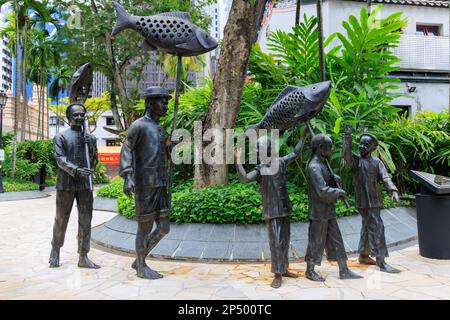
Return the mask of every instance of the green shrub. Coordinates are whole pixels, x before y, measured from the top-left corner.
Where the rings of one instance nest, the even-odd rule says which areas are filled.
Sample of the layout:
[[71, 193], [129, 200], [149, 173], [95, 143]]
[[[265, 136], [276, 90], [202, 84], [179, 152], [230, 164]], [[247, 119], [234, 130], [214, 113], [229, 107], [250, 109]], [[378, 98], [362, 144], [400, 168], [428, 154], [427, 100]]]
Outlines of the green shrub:
[[[28, 160], [21, 159], [17, 159], [16, 164], [15, 179], [21, 180], [24, 181], [32, 181], [35, 174], [39, 171], [39, 167], [36, 163], [32, 163]], [[10, 176], [10, 166], [6, 167], [5, 163], [6, 175]]]
[[[197, 190], [192, 188], [192, 181], [186, 181], [180, 184], [174, 189], [172, 201], [173, 207], [171, 215], [171, 220], [178, 223], [228, 223], [247, 224], [262, 223], [262, 205], [260, 192], [257, 184], [243, 184], [236, 181], [236, 177], [232, 176], [230, 184], [214, 186]], [[294, 222], [308, 222], [308, 201], [307, 190], [303, 187], [299, 187], [289, 182], [287, 186], [293, 208], [293, 213], [291, 219]], [[134, 199], [131, 199], [122, 194], [118, 198], [118, 209], [120, 214], [128, 218], [134, 217]], [[341, 200], [337, 202], [336, 209], [337, 217], [347, 216], [357, 214], [354, 204], [354, 198], [350, 195], [349, 200], [351, 207], [347, 209]], [[395, 207], [395, 204], [387, 193], [384, 193], [384, 203], [386, 208]], [[411, 205], [411, 203], [403, 201], [400, 205]]]
[[4, 192], [13, 192], [30, 191], [39, 190], [39, 185], [35, 183], [31, 182], [16, 180], [13, 181], [9, 179], [5, 179], [4, 178], [3, 183]]
[[103, 163], [99, 162], [98, 163], [96, 167], [95, 166], [93, 182], [95, 184], [99, 184], [108, 183], [110, 182], [110, 178], [108, 177], [106, 173], [107, 171], [106, 167]]
[[97, 196], [101, 197], [110, 198], [117, 198], [123, 195], [123, 179], [119, 177], [115, 177], [111, 182], [111, 183], [105, 186], [100, 187], [98, 191], [97, 192]]
[[129, 219], [133, 218], [135, 214], [134, 209], [134, 198], [130, 198], [125, 195], [122, 194], [117, 200], [118, 208], [119, 213], [123, 216]]

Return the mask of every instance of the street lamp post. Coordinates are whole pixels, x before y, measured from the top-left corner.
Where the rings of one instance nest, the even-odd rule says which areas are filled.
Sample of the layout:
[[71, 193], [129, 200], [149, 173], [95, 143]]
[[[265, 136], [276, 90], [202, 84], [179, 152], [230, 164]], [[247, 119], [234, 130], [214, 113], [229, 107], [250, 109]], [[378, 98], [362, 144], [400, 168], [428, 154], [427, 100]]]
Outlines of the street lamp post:
[[6, 104], [7, 100], [7, 96], [4, 90], [0, 90], [0, 193], [4, 193], [3, 187], [3, 183], [2, 166], [5, 159], [4, 158], [5, 156], [3, 148], [2, 129], [3, 131], [3, 109]]

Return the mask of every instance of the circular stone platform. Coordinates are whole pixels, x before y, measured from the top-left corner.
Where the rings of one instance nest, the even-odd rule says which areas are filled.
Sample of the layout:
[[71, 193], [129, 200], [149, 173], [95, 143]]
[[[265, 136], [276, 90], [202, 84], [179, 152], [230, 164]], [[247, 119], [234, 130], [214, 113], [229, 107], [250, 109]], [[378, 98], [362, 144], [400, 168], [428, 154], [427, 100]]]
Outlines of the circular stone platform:
[[[265, 225], [205, 224], [181, 224], [171, 223], [171, 229], [169, 233], [152, 251], [149, 256], [155, 258], [179, 260], [237, 262], [235, 261], [262, 262], [270, 261], [270, 253], [266, 229]], [[137, 222], [118, 215], [109, 221], [93, 228], [91, 239], [97, 245], [122, 252], [131, 254], [135, 254], [135, 235], [137, 227]], [[417, 225], [415, 208], [400, 207], [381, 211], [381, 215], [385, 225], [387, 243], [389, 247], [395, 246], [417, 239]], [[362, 218], [358, 215], [338, 219], [347, 252], [352, 253], [357, 252]], [[291, 223], [291, 240], [290, 259], [295, 260], [303, 258], [306, 252], [308, 232], [308, 223]], [[107, 201], [103, 201], [100, 208], [97, 198], [93, 206], [97, 209], [113, 208], [112, 201], [108, 206]]]
[[0, 202], [3, 201], [14, 201], [23, 200], [36, 199], [48, 197], [51, 196], [46, 192], [50, 192], [54, 190], [54, 186], [53, 188], [47, 188], [43, 191], [30, 191], [14, 192], [10, 192], [0, 193]]

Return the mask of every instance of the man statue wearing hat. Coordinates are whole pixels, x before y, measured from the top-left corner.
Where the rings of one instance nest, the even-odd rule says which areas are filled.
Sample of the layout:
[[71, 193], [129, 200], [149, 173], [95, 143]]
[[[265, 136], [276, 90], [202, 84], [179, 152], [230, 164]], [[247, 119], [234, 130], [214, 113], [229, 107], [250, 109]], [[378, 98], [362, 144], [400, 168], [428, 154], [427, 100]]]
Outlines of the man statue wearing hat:
[[[135, 246], [137, 257], [132, 266], [137, 272], [138, 277], [149, 279], [163, 278], [161, 274], [152, 269], [146, 264], [145, 259], [150, 252], [169, 231], [170, 226], [167, 190], [167, 174], [166, 165], [169, 149], [166, 144], [166, 139], [163, 127], [159, 125], [160, 118], [166, 114], [168, 107], [168, 100], [172, 98], [166, 89], [159, 87], [148, 87], [143, 94], [145, 101], [145, 112], [143, 116], [132, 123], [122, 145], [120, 160], [120, 176], [124, 178], [124, 193], [130, 197], [135, 193], [135, 218], [138, 223]], [[157, 227], [152, 231], [154, 223]]]
[[[344, 130], [345, 134], [343, 148], [344, 159], [346, 163], [351, 165], [354, 179], [355, 197], [356, 207], [361, 215], [362, 219], [362, 224], [359, 247], [359, 263], [369, 265], [377, 265], [381, 271], [391, 273], [398, 273], [400, 271], [392, 267], [385, 262], [385, 257], [388, 257], [388, 252], [386, 244], [384, 226], [382, 219], [380, 215], [380, 210], [383, 205], [383, 200], [378, 182], [382, 181], [385, 187], [392, 195], [392, 199], [398, 203], [399, 201], [399, 195], [398, 190], [392, 181], [383, 162], [378, 158], [371, 155], [378, 146], [378, 141], [376, 137], [368, 133], [361, 135], [359, 146], [360, 155], [357, 156], [352, 153], [352, 128], [347, 124]], [[375, 262], [370, 256], [377, 257]]]
[[[56, 161], [58, 165], [58, 171], [56, 187], [56, 215], [53, 230], [52, 248], [49, 260], [50, 267], [59, 267], [60, 263], [60, 249], [63, 245], [66, 231], [70, 215], [74, 201], [76, 198], [78, 211], [78, 241], [79, 267], [96, 269], [101, 267], [94, 263], [87, 257], [90, 247], [91, 225], [93, 206], [93, 195], [89, 175], [93, 174], [93, 170], [87, 168], [94, 168], [98, 162], [96, 140], [95, 136], [84, 132], [83, 128], [85, 123], [86, 109], [82, 104], [74, 103], [67, 107], [66, 114], [70, 124], [69, 128], [57, 134], [54, 138], [54, 144]], [[86, 159], [86, 140], [87, 140], [89, 159]], [[90, 166], [88, 166], [88, 161], [90, 161]]]

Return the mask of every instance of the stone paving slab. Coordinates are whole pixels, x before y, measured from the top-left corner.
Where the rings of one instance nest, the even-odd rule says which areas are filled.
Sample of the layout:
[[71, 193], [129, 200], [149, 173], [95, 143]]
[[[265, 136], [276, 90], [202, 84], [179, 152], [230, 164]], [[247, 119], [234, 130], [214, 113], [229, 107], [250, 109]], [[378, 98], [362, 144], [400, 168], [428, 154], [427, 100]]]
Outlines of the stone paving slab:
[[14, 192], [10, 192], [0, 193], [0, 202], [5, 201], [13, 201], [24, 200], [37, 199], [49, 197], [48, 190], [43, 190], [45, 191], [30, 191]]
[[[270, 261], [270, 252], [267, 237], [267, 230], [265, 225], [205, 224], [194, 223], [190, 224], [181, 224], [171, 223], [171, 229], [169, 233], [149, 255], [158, 258], [200, 261], [216, 260], [229, 262], [234, 261]], [[134, 254], [134, 245], [137, 226], [136, 221], [127, 219], [122, 216], [118, 215], [105, 223], [93, 228], [91, 240], [98, 245], [127, 253]], [[417, 239], [417, 228], [415, 214], [415, 208], [396, 208], [382, 211], [381, 216], [385, 222], [386, 240], [389, 247], [395, 246], [413, 240]], [[358, 249], [361, 224], [361, 217], [357, 215], [338, 219], [346, 250], [348, 254], [356, 253]], [[291, 242], [290, 259], [293, 261], [304, 258], [308, 240], [308, 223], [291, 223]]]
[[[172, 299], [183, 300], [206, 299], [297, 299], [427, 299], [450, 300], [450, 260], [438, 260], [421, 257], [417, 244], [403, 243], [390, 252], [389, 263], [403, 272], [393, 275], [379, 272], [376, 266], [359, 265], [354, 255], [349, 257], [349, 267], [365, 278], [345, 281], [339, 279], [336, 263], [330, 263], [325, 259], [317, 271], [327, 280], [321, 284], [307, 280], [304, 275], [306, 266], [302, 261], [290, 263], [290, 270], [299, 274], [298, 279], [283, 278], [283, 286], [277, 290], [270, 287], [273, 275], [270, 271], [270, 263], [240, 263], [224, 259], [227, 263], [215, 263], [221, 260], [208, 263], [201, 259], [194, 262], [157, 259], [148, 259], [147, 264], [162, 274], [164, 278], [151, 281], [139, 278], [131, 267], [134, 257], [92, 247], [88, 257], [103, 267], [97, 270], [77, 269], [77, 233], [78, 229], [77, 208], [73, 209], [68, 226], [64, 245], [61, 250], [61, 268], [48, 268], [48, 257], [51, 247], [52, 229], [55, 211], [55, 197], [51, 197], [31, 200], [3, 202], [0, 206], [0, 216], [2, 235], [0, 239], [0, 296], [2, 300], [13, 299], [78, 299], [96, 300], [111, 299]], [[116, 217], [114, 213], [94, 210], [92, 226], [102, 225]], [[154, 257], [159, 247], [161, 252], [172, 251], [179, 247], [182, 240], [165, 240], [152, 251]], [[228, 252], [221, 251], [221, 241], [210, 242], [210, 250], [226, 257], [230, 257], [234, 247], [231, 240], [227, 242]], [[298, 239], [299, 243], [292, 242], [293, 251], [306, 248], [306, 243]], [[94, 228], [93, 234], [105, 237], [109, 235], [107, 228], [98, 231]], [[124, 243], [132, 243], [131, 236]], [[207, 254], [208, 248], [204, 248], [203, 255]]]
[[113, 199], [100, 197], [94, 197], [93, 209], [97, 211], [107, 211], [118, 212], [117, 203], [117, 199]]

